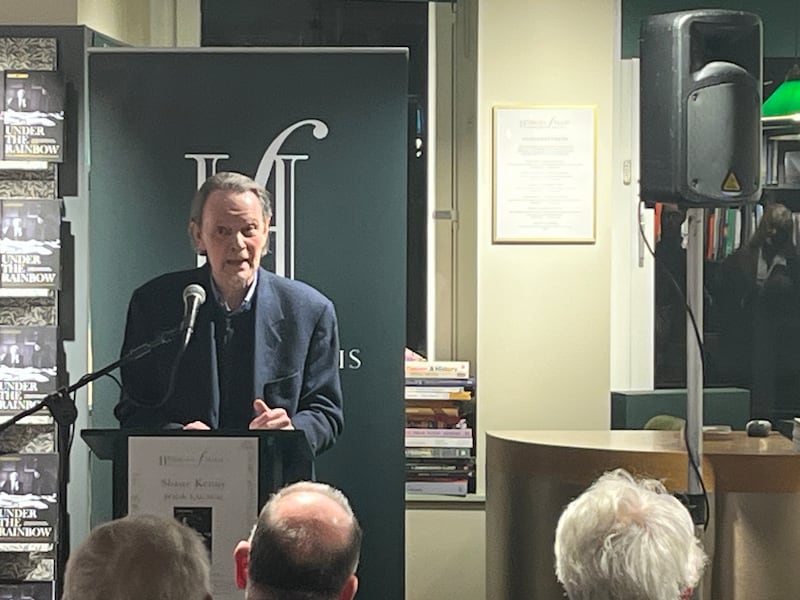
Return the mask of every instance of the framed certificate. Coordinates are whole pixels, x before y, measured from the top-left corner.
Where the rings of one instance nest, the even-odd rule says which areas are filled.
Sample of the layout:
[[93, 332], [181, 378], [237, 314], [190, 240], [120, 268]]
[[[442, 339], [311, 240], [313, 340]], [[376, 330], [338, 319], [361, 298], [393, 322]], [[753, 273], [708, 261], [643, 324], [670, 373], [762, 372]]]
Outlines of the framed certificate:
[[553, 107], [494, 107], [493, 152], [493, 243], [594, 243], [596, 234], [595, 197], [595, 180], [596, 110], [595, 106]]

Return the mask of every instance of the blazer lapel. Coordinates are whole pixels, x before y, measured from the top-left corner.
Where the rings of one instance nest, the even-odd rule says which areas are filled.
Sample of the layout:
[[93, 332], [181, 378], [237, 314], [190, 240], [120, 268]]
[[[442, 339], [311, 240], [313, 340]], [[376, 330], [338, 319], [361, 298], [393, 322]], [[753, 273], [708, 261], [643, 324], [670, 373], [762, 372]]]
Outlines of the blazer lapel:
[[257, 298], [255, 309], [255, 332], [253, 362], [253, 390], [255, 398], [262, 398], [264, 392], [263, 387], [265, 383], [274, 379], [280, 366], [275, 364], [276, 349], [282, 343], [282, 338], [279, 325], [284, 318], [282, 310], [272, 286], [272, 279], [273, 275], [260, 267], [259, 272], [256, 292]]

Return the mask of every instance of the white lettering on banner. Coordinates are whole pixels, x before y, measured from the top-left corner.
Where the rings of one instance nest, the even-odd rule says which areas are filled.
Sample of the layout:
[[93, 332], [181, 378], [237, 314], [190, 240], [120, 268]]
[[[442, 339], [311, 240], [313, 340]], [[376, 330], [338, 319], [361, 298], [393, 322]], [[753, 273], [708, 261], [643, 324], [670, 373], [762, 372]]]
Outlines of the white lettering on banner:
[[[292, 124], [279, 133], [268, 146], [259, 163], [254, 180], [265, 186], [274, 170], [275, 171], [273, 212], [280, 218], [274, 219], [269, 231], [274, 239], [275, 272], [280, 276], [294, 277], [294, 213], [295, 191], [295, 164], [299, 161], [309, 159], [309, 154], [279, 154], [281, 146], [291, 134], [305, 126], [312, 126], [312, 135], [319, 140], [326, 138], [329, 132], [328, 126], [320, 119], [305, 119]], [[231, 158], [228, 153], [186, 153], [183, 157], [195, 161], [197, 169], [197, 187], [199, 188], [208, 177], [217, 173], [219, 161]]]
[[[304, 119], [287, 127], [273, 139], [262, 156], [253, 179], [264, 186], [274, 172], [274, 201], [273, 212], [280, 218], [274, 219], [269, 231], [275, 242], [274, 246], [275, 272], [279, 275], [292, 278], [294, 274], [294, 237], [296, 163], [310, 159], [310, 154], [281, 154], [280, 149], [289, 136], [302, 127], [311, 126], [313, 137], [318, 140], [324, 140], [329, 134], [329, 125], [318, 119]], [[197, 188], [209, 177], [224, 169], [218, 168], [219, 162], [231, 158], [229, 153], [186, 153], [183, 157], [196, 162]], [[339, 369], [357, 370], [362, 367], [361, 349], [357, 348], [340, 350]], [[162, 457], [162, 462], [166, 459], [174, 459], [174, 457]]]

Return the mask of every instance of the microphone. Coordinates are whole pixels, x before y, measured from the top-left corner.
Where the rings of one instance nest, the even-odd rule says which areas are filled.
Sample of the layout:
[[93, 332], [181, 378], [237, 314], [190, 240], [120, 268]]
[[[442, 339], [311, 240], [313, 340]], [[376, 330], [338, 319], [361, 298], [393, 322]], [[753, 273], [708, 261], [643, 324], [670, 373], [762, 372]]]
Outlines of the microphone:
[[187, 347], [193, 332], [198, 311], [200, 307], [206, 300], [206, 291], [201, 285], [193, 283], [186, 286], [183, 291], [184, 313], [181, 329], [185, 333], [182, 348], [183, 351]]

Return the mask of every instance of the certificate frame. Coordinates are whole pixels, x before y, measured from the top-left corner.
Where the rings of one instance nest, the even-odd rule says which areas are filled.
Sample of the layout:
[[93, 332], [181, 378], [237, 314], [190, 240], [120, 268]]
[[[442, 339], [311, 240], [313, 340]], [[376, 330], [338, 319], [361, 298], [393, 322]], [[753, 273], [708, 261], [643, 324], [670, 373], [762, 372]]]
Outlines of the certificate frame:
[[535, 106], [493, 106], [493, 243], [565, 243], [590, 244], [596, 242], [596, 105]]

